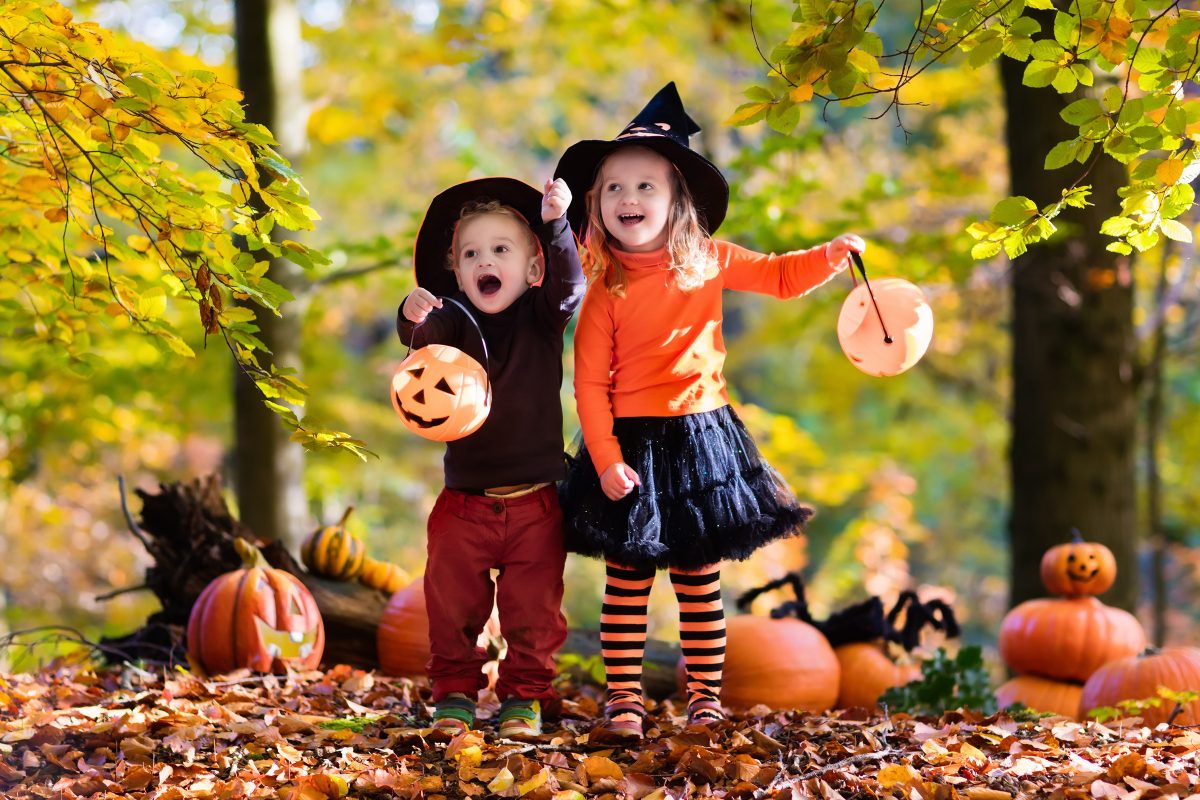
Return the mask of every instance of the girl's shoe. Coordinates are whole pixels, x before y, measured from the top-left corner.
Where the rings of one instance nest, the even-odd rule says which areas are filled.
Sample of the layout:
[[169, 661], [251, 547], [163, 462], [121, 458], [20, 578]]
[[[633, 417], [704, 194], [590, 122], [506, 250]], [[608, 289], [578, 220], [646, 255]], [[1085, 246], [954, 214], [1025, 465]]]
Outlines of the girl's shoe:
[[541, 713], [539, 700], [509, 697], [502, 702], [498, 718], [499, 722], [498, 734], [502, 738], [516, 739], [535, 738], [542, 734]]
[[601, 725], [606, 738], [611, 737], [619, 739], [642, 739], [644, 735], [644, 724], [645, 708], [641, 703], [630, 701], [608, 703], [605, 709], [606, 718]]
[[696, 724], [705, 724], [724, 721], [727, 717], [719, 702], [711, 699], [703, 699], [692, 702], [688, 706], [687, 724], [690, 726]]
[[454, 735], [464, 732], [474, 727], [476, 706], [475, 702], [465, 694], [454, 692], [446, 695], [435, 705], [432, 727], [434, 731]]

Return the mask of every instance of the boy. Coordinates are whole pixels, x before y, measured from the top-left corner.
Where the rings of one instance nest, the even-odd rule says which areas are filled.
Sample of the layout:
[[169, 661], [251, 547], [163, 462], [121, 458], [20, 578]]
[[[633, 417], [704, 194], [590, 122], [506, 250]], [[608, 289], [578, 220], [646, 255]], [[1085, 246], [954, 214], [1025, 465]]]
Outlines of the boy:
[[[561, 610], [565, 553], [555, 482], [565, 476], [559, 394], [562, 377], [563, 334], [586, 289], [575, 241], [565, 216], [571, 197], [564, 181], [547, 181], [544, 193], [509, 178], [486, 178], [452, 186], [433, 201], [420, 228], [414, 252], [418, 285], [398, 310], [397, 329], [401, 340], [412, 346], [439, 343], [455, 346], [486, 365], [492, 392], [491, 411], [478, 431], [448, 444], [444, 460], [445, 485], [428, 519], [427, 563], [424, 584], [429, 619], [431, 658], [427, 670], [432, 682], [435, 730], [452, 734], [474, 727], [476, 692], [486, 684], [481, 669], [485, 656], [474, 644], [492, 610], [494, 596], [508, 650], [498, 669], [499, 731], [502, 738], [526, 738], [541, 735], [540, 701], [553, 698], [554, 654], [566, 638], [566, 625]], [[500, 570], [495, 586], [488, 570]]]

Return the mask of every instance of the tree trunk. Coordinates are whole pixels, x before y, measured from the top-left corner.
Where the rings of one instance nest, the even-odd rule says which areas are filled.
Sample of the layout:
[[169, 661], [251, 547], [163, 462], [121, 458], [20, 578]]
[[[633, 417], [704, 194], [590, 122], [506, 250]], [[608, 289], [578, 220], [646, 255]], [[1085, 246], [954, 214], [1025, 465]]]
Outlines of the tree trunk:
[[[1125, 168], [1102, 154], [1084, 181], [1091, 184], [1093, 206], [1081, 210], [1069, 209], [1056, 222], [1061, 232], [1049, 243], [1036, 245], [1013, 266], [1013, 397], [1011, 454], [1012, 509], [1009, 524], [1011, 551], [1011, 600], [1013, 604], [1044, 594], [1037, 567], [1046, 548], [1069, 540], [1073, 527], [1090, 540], [1104, 543], [1114, 552], [1119, 569], [1117, 582], [1104, 601], [1132, 611], [1137, 598], [1135, 487], [1136, 412], [1132, 283], [1128, 259], [1104, 250], [1110, 239], [1098, 233], [1101, 221], [1119, 211], [1117, 189], [1125, 183]], [[1023, 63], [1003, 58], [1001, 67], [1007, 113], [1006, 133], [1012, 194], [1027, 196], [1041, 207], [1058, 199], [1067, 173], [1043, 169], [1044, 158], [1056, 142], [1078, 135], [1058, 114], [1075, 96], [1062, 96], [1051, 89], [1022, 86]], [[1052, 28], [1052, 20], [1043, 14], [1043, 31]]]
[[[239, 371], [235, 375], [235, 488], [241, 520], [261, 538], [280, 541], [295, 553], [308, 518], [303, 483], [303, 451], [299, 444], [291, 441], [285, 424], [263, 404], [261, 393], [246, 375]], [[240, 86], [245, 95], [246, 119], [266, 126], [278, 140], [281, 153], [296, 165], [305, 148], [305, 110], [301, 82], [299, 11], [291, 0], [236, 0], [235, 5], [236, 62]], [[270, 351], [276, 367], [299, 370], [302, 309], [295, 300], [281, 308], [282, 317], [256, 308], [259, 337]], [[300, 269], [284, 259], [273, 259], [266, 276], [300, 297]], [[296, 238], [275, 228], [272, 238]]]

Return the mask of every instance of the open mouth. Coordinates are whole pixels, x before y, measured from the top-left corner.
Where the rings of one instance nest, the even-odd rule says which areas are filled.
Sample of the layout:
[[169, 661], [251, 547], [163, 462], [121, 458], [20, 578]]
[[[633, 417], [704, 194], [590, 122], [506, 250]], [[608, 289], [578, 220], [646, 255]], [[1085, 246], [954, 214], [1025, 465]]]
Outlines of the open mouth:
[[617, 217], [623, 226], [632, 226], [637, 224], [644, 220], [644, 215], [638, 214], [622, 214]]
[[488, 297], [494, 295], [500, 291], [502, 284], [499, 278], [493, 275], [483, 275], [478, 278], [477, 283], [477, 287], [479, 291], [483, 296]]

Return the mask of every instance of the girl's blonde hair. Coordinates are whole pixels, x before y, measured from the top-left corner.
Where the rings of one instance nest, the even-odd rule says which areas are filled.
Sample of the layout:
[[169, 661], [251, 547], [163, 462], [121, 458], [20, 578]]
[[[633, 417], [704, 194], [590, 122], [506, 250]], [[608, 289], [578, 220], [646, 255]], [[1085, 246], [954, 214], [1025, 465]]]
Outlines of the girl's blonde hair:
[[488, 201], [474, 201], [464, 205], [454, 225], [451, 237], [451, 245], [446, 257], [446, 268], [453, 271], [457, 265], [457, 258], [459, 254], [459, 245], [458, 236], [462, 225], [471, 219], [491, 214], [509, 217], [518, 222], [531, 248], [538, 259], [544, 258], [540, 241], [534, 233], [525, 217], [513, 208], [493, 199]]
[[[693, 198], [677, 166], [664, 156], [671, 167], [672, 200], [667, 222], [667, 252], [669, 269], [679, 290], [689, 292], [699, 288], [718, 263], [711, 239], [701, 223]], [[611, 156], [611, 152], [598, 166], [594, 183], [585, 195], [588, 226], [584, 244], [583, 265], [590, 281], [602, 279], [609, 293], [617, 297], [623, 296], [627, 285], [625, 272], [614, 252], [613, 238], [603, 225], [600, 207], [601, 184], [604, 161]]]

